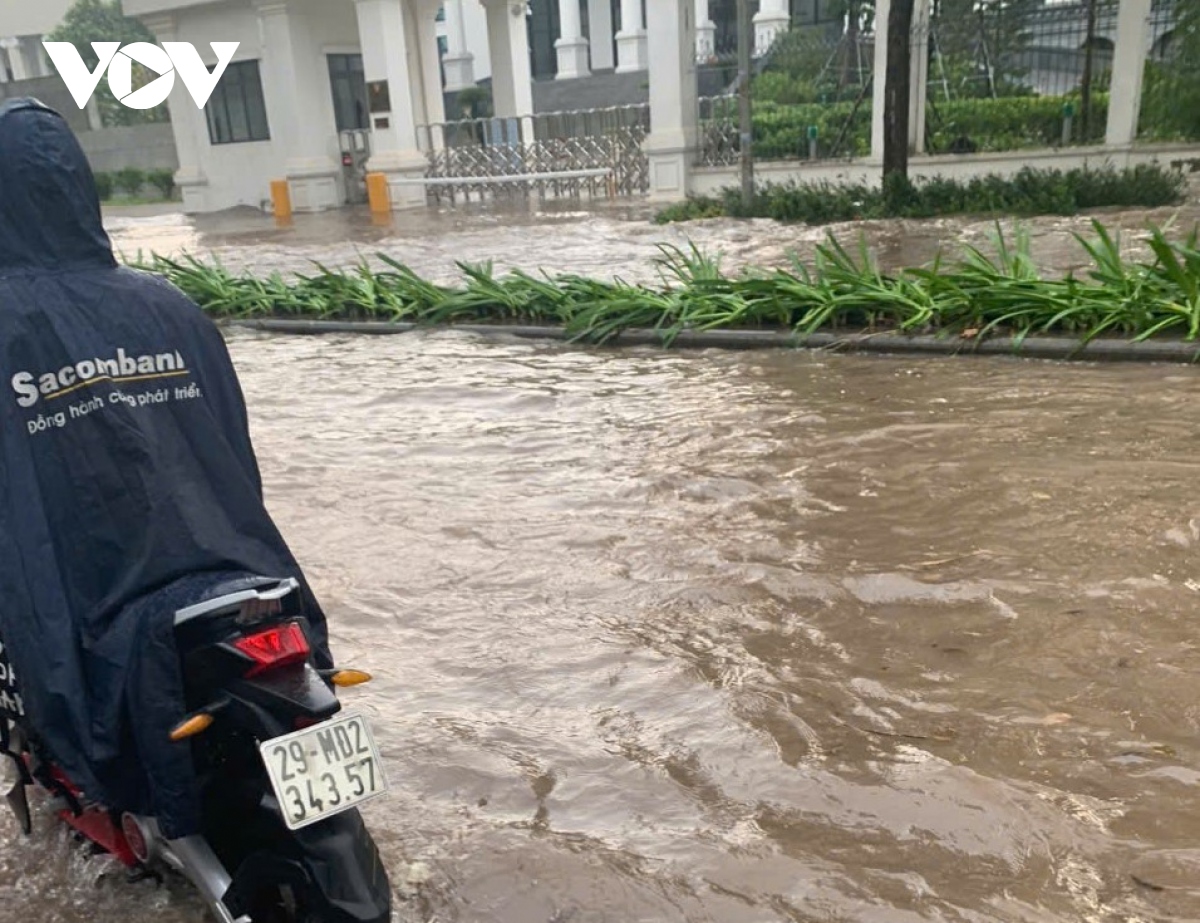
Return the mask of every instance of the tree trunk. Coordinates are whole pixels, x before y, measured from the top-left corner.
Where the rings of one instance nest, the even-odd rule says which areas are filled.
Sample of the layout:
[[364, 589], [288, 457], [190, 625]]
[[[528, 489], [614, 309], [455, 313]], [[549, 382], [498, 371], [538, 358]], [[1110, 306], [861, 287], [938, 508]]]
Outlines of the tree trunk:
[[883, 156], [883, 181], [886, 192], [895, 177], [907, 179], [909, 136], [911, 32], [915, 0], [892, 0], [887, 23], [887, 61], [885, 75], [884, 149]]

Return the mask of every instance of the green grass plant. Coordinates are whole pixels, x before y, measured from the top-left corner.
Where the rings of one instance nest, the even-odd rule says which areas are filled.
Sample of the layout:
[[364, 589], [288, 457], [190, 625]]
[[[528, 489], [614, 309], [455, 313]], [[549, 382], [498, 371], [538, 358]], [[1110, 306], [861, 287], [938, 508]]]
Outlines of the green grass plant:
[[1086, 209], [1107, 206], [1137, 206], [1154, 207], [1179, 203], [1185, 195], [1186, 179], [1182, 173], [1153, 163], [1119, 170], [1114, 168], [1058, 170], [1023, 169], [1009, 179], [993, 174], [963, 181], [938, 177], [916, 182], [902, 180], [888, 191], [861, 184], [833, 184], [826, 182], [765, 184], [758, 186], [748, 208], [742, 201], [740, 189], [726, 189], [714, 196], [698, 196], [660, 210], [655, 220], [662, 223], [717, 217], [766, 217], [788, 223], [826, 224], [839, 221], [896, 217], [919, 218], [953, 214], [1072, 215]]
[[536, 276], [520, 271], [499, 275], [491, 265], [459, 264], [463, 279], [456, 285], [434, 285], [386, 253], [342, 271], [315, 264], [312, 272], [291, 276], [237, 274], [191, 256], [138, 258], [131, 264], [166, 277], [215, 317], [405, 321], [429, 326], [462, 323], [561, 325], [574, 340], [603, 343], [630, 327], [659, 330], [668, 344], [681, 332], [726, 329], [785, 329], [801, 335], [830, 330], [865, 330], [968, 336], [1061, 334], [1088, 340], [1101, 335], [1143, 340], [1154, 336], [1200, 340], [1200, 244], [1196, 230], [1179, 238], [1158, 227], [1150, 227], [1145, 241], [1149, 257], [1139, 261], [1124, 256], [1119, 237], [1094, 220], [1091, 235], [1076, 235], [1088, 268], [1052, 279], [1038, 271], [1029, 236], [1022, 229], [1006, 237], [997, 226], [990, 250], [964, 245], [952, 259], [942, 255], [925, 266], [886, 273], [874, 262], [865, 241], [850, 249], [830, 236], [817, 248], [813, 263], [727, 274], [716, 259], [697, 250], [663, 246], [658, 260], [659, 279], [651, 285], [593, 279], [570, 274]]

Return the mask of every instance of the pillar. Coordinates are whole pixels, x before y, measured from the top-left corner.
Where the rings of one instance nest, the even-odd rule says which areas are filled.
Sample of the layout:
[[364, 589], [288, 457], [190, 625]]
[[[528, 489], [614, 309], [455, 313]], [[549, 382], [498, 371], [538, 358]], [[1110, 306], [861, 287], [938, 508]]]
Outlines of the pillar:
[[35, 62], [34, 67], [38, 77], [48, 77], [55, 76], [56, 72], [44, 48], [43, 43], [45, 36], [39, 36], [30, 40], [29, 48]]
[[398, 209], [425, 205], [426, 189], [420, 182], [427, 170], [427, 158], [418, 150], [405, 19], [401, 0], [355, 0], [357, 21], [369, 98], [371, 102], [371, 155], [367, 165], [368, 171], [382, 173], [386, 176], [392, 207]]
[[[643, 24], [641, 0], [621, 0], [621, 28], [616, 37], [618, 49], [618, 63], [616, 71], [620, 73], [644, 70], [648, 67], [647, 32]], [[690, 23], [692, 17], [681, 11], [679, 15]], [[665, 4], [672, 8], [677, 7], [673, 0]], [[653, 9], [655, 0], [648, 5]]]
[[557, 0], [559, 9], [560, 37], [555, 43], [557, 58], [557, 70], [556, 79], [571, 79], [590, 75], [588, 61], [588, 41], [582, 36], [582, 29], [579, 0]]
[[327, 80], [310, 56], [314, 45], [306, 17], [296, 14], [285, 0], [268, 0], [255, 5], [264, 51], [259, 64], [269, 127], [275, 150], [286, 152], [281, 178], [288, 181], [292, 205], [295, 211], [318, 211], [341, 205], [339, 186], [341, 167], [332, 155], [331, 148], [336, 148], [334, 122], [319, 117], [324, 111], [315, 100], [331, 104]]
[[463, 0], [445, 0], [443, 5], [447, 35], [447, 53], [442, 59], [442, 65], [445, 71], [445, 89], [452, 93], [475, 85], [474, 56], [467, 48], [467, 44], [464, 15], [462, 6]]
[[588, 0], [588, 15], [590, 42], [591, 66], [592, 70], [611, 70], [615, 67], [613, 39], [614, 35], [611, 4], [608, 0]]
[[99, 130], [104, 127], [102, 117], [97, 99], [94, 93], [89, 99], [85, 108], [89, 129], [94, 131]]
[[709, 16], [709, 0], [695, 0], [696, 44], [697, 61], [706, 62], [712, 60], [715, 56], [716, 26]]
[[495, 115], [499, 117], [521, 117], [533, 114], [532, 79], [524, 0], [482, 0], [487, 11], [488, 40], [492, 74], [493, 106]]
[[4, 45], [4, 40], [0, 38], [0, 85], [9, 82], [8, 71], [8, 53]]
[[1106, 145], [1122, 147], [1130, 146], [1137, 138], [1145, 63], [1149, 40], [1151, 0], [1120, 0], [1112, 72], [1122, 78], [1113, 80], [1111, 85], [1105, 139]]
[[[189, 215], [207, 211], [208, 181], [203, 168], [203, 155], [209, 148], [205, 113], [198, 109], [182, 80], [177, 79], [167, 100], [173, 137], [179, 166], [174, 175], [175, 184], [181, 194], [183, 211]], [[153, 35], [158, 44], [177, 40], [175, 20], [169, 16], [143, 18], [142, 22]], [[88, 105], [89, 122], [94, 117], [99, 124], [99, 114], [94, 97]]]
[[653, 0], [649, 5], [648, 38], [655, 51], [649, 62], [650, 132], [643, 145], [649, 159], [650, 197], [654, 200], [681, 200], [691, 191], [691, 172], [697, 151], [697, 131], [698, 109], [695, 48], [694, 0]]
[[881, 163], [883, 158], [885, 131], [885, 79], [887, 63], [888, 23], [890, 12], [890, 0], [875, 0], [874, 27], [874, 77], [872, 87], [872, 111], [871, 158]]
[[925, 139], [929, 54], [931, 30], [931, 0], [915, 0], [910, 44], [911, 50], [909, 128], [909, 150], [916, 153], [925, 153]]
[[[414, 116], [418, 126], [445, 122], [445, 115], [441, 71], [438, 50], [436, 17], [441, 4], [439, 0], [412, 0], [406, 8], [406, 37], [410, 69], [409, 79], [412, 88]], [[418, 142], [423, 140], [419, 132]]]
[[755, 55], [763, 55], [768, 51], [779, 34], [788, 30], [790, 26], [789, 0], [760, 0], [760, 8], [753, 18], [755, 34]]
[[24, 80], [32, 76], [28, 71], [20, 39], [16, 37], [0, 39], [0, 46], [7, 50], [10, 67], [14, 81]]

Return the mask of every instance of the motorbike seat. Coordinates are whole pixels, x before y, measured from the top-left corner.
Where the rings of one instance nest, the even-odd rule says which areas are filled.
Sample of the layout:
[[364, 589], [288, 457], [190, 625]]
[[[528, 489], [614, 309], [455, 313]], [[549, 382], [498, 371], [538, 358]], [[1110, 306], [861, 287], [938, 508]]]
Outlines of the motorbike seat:
[[282, 579], [251, 575], [215, 584], [207, 591], [204, 598], [175, 612], [174, 625], [178, 627], [194, 619], [206, 616], [227, 614], [239, 611], [244, 604], [253, 600], [270, 601], [281, 600], [299, 588], [299, 582], [294, 578]]

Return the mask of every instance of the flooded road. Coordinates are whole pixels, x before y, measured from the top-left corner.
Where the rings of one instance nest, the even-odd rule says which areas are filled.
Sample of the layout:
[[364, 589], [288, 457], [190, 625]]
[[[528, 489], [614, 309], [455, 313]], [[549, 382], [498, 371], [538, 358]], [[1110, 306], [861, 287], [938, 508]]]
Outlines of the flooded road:
[[[787, 266], [795, 255], [807, 263], [830, 234], [854, 251], [862, 237], [884, 269], [924, 265], [942, 250], [953, 257], [962, 243], [990, 250], [997, 222], [991, 217], [955, 217], [927, 220], [880, 220], [840, 223], [828, 226], [781, 225], [771, 220], [716, 219], [663, 226], [652, 224], [653, 208], [643, 205], [594, 205], [587, 211], [561, 204], [527, 208], [504, 206], [403, 212], [377, 219], [364, 210], [349, 209], [317, 215], [299, 215], [287, 225], [249, 209], [192, 218], [177, 214], [148, 217], [109, 216], [106, 221], [115, 247], [130, 259], [156, 251], [164, 255], [186, 252], [219, 261], [231, 270], [267, 273], [272, 270], [310, 273], [316, 260], [329, 267], [347, 267], [382, 250], [428, 278], [445, 283], [461, 277], [455, 263], [493, 262], [498, 271], [519, 268], [535, 274], [565, 272], [601, 277], [619, 276], [628, 281], [654, 281], [659, 277], [653, 262], [663, 245], [686, 249], [693, 243], [706, 254], [719, 257], [729, 272], [748, 266]], [[1124, 250], [1130, 255], [1146, 253], [1139, 240], [1148, 225], [1173, 226], [1176, 234], [1188, 231], [1200, 218], [1200, 178], [1184, 206], [1149, 209], [1096, 210], [1086, 215], [1001, 221], [1010, 242], [1016, 225], [1028, 230], [1037, 264], [1050, 274], [1086, 267], [1086, 255], [1072, 234], [1093, 238], [1091, 220], [1098, 219], [1123, 237]]]
[[464, 921], [1122, 920], [1200, 918], [1200, 825], [1200, 602], [1197, 373], [1190, 369], [1080, 367], [1016, 361], [919, 361], [806, 355], [587, 351], [447, 334], [375, 339], [232, 338], [254, 415], [272, 506], [330, 610], [337, 653], [379, 677], [354, 699], [374, 716], [396, 794], [368, 812], [397, 871], [418, 860], [430, 874], [406, 909], [411, 918]]
[[[234, 330], [229, 340], [246, 392], [270, 507], [325, 604], [339, 661], [373, 671], [376, 681], [343, 696], [372, 719], [394, 791], [364, 809], [398, 889], [397, 920], [448, 923], [791, 923], [805, 921], [1065, 923], [1200, 920], [1200, 371], [1185, 367], [1068, 365], [1032, 361], [587, 349], [438, 332], [389, 337], [287, 338]], [[0, 852], [0, 920], [78, 921], [107, 917], [180, 923], [204, 919], [193, 896], [104, 877], [42, 824], [29, 849]], [[466, 247], [427, 239], [429, 267]], [[269, 268], [269, 243], [237, 251]], [[633, 256], [610, 271], [645, 270]]]

